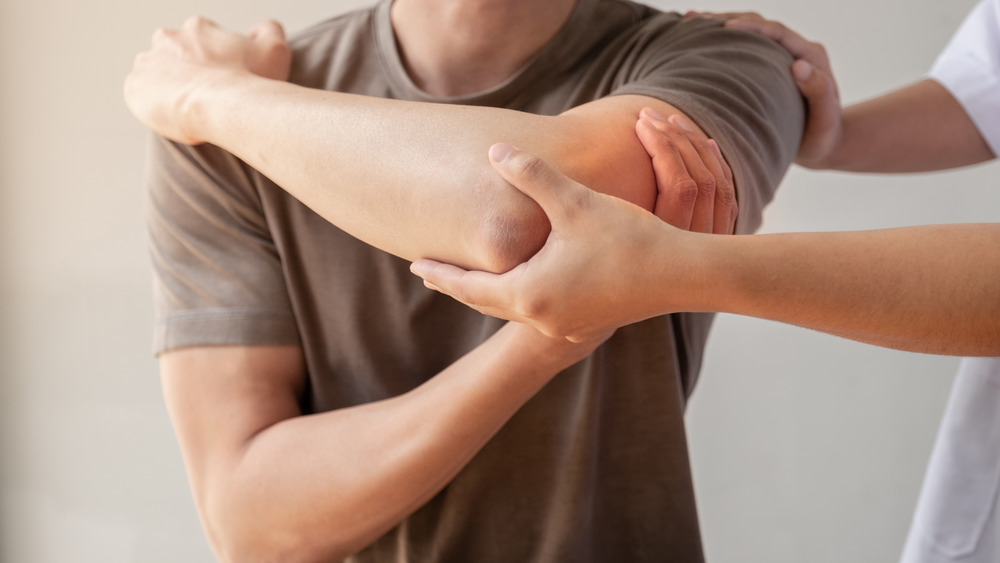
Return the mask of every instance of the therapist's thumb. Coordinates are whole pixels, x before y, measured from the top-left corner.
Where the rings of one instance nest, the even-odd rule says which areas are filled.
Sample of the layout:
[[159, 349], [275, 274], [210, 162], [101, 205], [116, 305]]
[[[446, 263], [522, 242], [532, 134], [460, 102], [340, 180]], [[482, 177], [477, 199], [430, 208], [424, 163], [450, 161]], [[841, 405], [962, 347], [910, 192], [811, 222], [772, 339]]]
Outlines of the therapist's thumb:
[[806, 99], [810, 109], [810, 121], [816, 121], [818, 117], [820, 122], [810, 124], [810, 125], [823, 127], [835, 118], [839, 121], [840, 111], [840, 103], [836, 84], [833, 77], [817, 68], [807, 61], [800, 59], [795, 62], [792, 67], [792, 73], [795, 81], [800, 91]]
[[572, 208], [579, 205], [592, 194], [591, 190], [570, 179], [537, 156], [519, 150], [505, 143], [497, 143], [490, 148], [490, 160], [495, 169], [506, 181], [539, 204], [554, 226], [570, 217]]
[[793, 64], [792, 71], [795, 82], [806, 100], [809, 108], [808, 119], [797, 159], [801, 165], [823, 167], [822, 163], [838, 138], [842, 120], [841, 106], [837, 86], [833, 76], [808, 62], [800, 59]]

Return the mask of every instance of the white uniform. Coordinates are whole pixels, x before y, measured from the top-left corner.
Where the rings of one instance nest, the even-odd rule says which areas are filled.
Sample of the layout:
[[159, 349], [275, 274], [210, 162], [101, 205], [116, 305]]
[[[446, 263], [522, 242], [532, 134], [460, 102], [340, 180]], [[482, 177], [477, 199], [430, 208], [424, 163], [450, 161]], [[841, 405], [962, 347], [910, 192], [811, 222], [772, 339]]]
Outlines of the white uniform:
[[[997, 505], [1000, 494], [1000, 358], [966, 358], [962, 363], [939, 431], [902, 558], [902, 563], [1000, 563], [1000, 509]], [[964, 107], [995, 154], [1000, 154], [1000, 0], [982, 0], [973, 10], [934, 65], [929, 76], [944, 85]]]

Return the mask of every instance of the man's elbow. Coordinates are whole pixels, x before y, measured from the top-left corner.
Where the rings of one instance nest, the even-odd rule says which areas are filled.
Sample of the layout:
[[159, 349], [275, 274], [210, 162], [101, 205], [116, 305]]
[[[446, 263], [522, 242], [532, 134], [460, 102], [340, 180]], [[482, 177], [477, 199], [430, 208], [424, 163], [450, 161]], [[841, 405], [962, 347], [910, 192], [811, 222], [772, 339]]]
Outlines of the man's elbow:
[[531, 199], [508, 186], [509, 192], [505, 197], [499, 198], [482, 211], [474, 236], [473, 250], [477, 268], [494, 273], [504, 273], [531, 258], [545, 243], [551, 229], [548, 219], [542, 209]]
[[276, 519], [257, 510], [249, 510], [239, 502], [227, 501], [218, 497], [203, 511], [203, 522], [209, 542], [217, 559], [224, 563], [238, 563], [248, 561], [278, 561], [292, 563], [315, 563], [323, 561], [339, 561], [354, 553], [363, 546], [336, 545], [331, 543], [332, 534], [314, 534], [310, 537], [288, 519]]
[[[543, 247], [551, 231], [551, 224], [541, 207], [530, 197], [495, 177], [484, 191], [484, 203], [481, 207], [472, 244], [473, 268], [498, 273], [506, 272], [529, 259]], [[623, 154], [615, 153], [613, 158], [594, 155], [554, 158], [561, 161], [561, 169], [590, 189], [620, 198], [651, 211], [655, 204], [657, 187], [649, 157], [639, 145], [639, 150]]]

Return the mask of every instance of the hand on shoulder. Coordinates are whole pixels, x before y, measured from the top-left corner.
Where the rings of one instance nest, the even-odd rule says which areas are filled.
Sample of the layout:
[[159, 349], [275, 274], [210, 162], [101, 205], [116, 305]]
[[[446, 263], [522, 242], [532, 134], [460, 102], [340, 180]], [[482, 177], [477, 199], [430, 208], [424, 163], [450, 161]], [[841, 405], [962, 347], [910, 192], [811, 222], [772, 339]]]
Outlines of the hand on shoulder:
[[153, 35], [151, 49], [136, 56], [133, 67], [124, 83], [124, 98], [131, 112], [145, 125], [157, 133], [178, 142], [194, 144], [204, 141], [198, 129], [199, 120], [193, 109], [198, 97], [227, 80], [242, 75], [252, 75], [277, 80], [287, 80], [290, 71], [291, 55], [282, 27], [274, 21], [267, 21], [254, 26], [247, 35], [231, 32], [202, 17], [191, 17], [178, 29], [158, 29]]
[[807, 168], [823, 169], [833, 167], [843, 135], [842, 109], [837, 85], [826, 49], [822, 44], [809, 40], [780, 22], [767, 19], [755, 12], [704, 12], [690, 11], [685, 14], [686, 18], [700, 17], [723, 21], [726, 27], [759, 33], [777, 42], [796, 59], [790, 70], [799, 89], [808, 102], [809, 115], [801, 145], [796, 158], [797, 163]]

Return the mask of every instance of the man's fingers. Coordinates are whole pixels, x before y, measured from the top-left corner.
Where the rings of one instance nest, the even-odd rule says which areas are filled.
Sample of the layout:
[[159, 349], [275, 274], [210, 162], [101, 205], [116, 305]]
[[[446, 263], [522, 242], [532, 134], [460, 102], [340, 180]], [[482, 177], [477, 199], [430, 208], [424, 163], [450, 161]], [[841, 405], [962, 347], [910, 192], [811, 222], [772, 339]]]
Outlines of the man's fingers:
[[290, 69], [291, 51], [287, 43], [284, 30], [280, 23], [273, 20], [267, 20], [257, 24], [249, 31], [247, 36], [253, 45], [254, 56], [248, 61], [251, 71], [265, 77], [283, 81], [287, 80]]
[[593, 195], [590, 189], [579, 184], [553, 168], [541, 158], [519, 150], [505, 143], [497, 143], [490, 148], [490, 160], [495, 170], [509, 183], [539, 204], [548, 217], [554, 229], [560, 224], [570, 219], [585, 199]]
[[187, 18], [182, 27], [187, 30], [195, 31], [202, 30], [206, 28], [216, 28], [220, 27], [213, 21], [200, 15], [196, 15]]
[[263, 42], [286, 43], [286, 38], [284, 28], [280, 23], [274, 20], [265, 20], [252, 27], [248, 33], [248, 36], [256, 41]]

